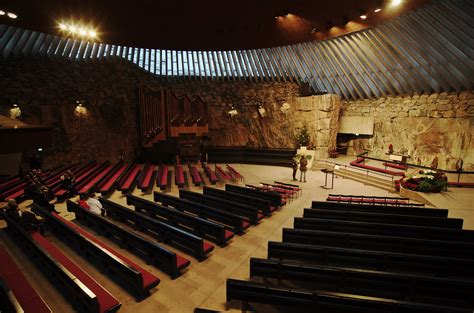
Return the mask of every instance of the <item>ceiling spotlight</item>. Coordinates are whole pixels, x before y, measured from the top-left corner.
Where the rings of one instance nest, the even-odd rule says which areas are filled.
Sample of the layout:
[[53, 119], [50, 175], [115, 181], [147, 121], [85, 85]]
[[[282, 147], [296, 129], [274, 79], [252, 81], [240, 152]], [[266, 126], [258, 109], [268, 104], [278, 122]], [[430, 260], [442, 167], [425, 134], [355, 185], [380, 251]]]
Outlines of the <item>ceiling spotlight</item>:
[[365, 14], [361, 15], [360, 14], [360, 18], [364, 20], [367, 19], [367, 15]]
[[81, 28], [79, 29], [79, 33], [81, 36], [85, 36], [87, 33], [87, 31], [85, 29]]
[[69, 25], [68, 27], [69, 31], [73, 34], [77, 32], [77, 28], [74, 26], [73, 25]]
[[13, 19], [16, 19], [17, 17], [17, 15], [13, 13], [9, 12], [7, 12], [7, 16]]
[[402, 2], [402, 0], [392, 0], [390, 4], [390, 6], [394, 7], [400, 5]]
[[88, 36], [94, 38], [98, 35], [97, 34], [95, 31], [91, 30], [88, 32]]
[[378, 13], [379, 12], [383, 10], [380, 8], [376, 8], [374, 11], [374, 13]]
[[7, 13], [5, 11], [1, 10], [0, 11], [0, 15], [4, 15]]
[[60, 29], [64, 31], [65, 30], [67, 30], [68, 26], [66, 24], [60, 23], [59, 26]]

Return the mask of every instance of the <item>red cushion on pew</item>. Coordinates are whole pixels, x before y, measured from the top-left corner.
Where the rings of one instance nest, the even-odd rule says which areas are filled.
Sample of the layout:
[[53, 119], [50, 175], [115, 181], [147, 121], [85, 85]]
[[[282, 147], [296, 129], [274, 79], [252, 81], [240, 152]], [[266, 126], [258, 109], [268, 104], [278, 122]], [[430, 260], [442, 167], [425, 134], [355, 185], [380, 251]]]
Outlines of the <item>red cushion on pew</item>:
[[232, 231], [226, 230], [224, 232], [224, 237], [227, 241], [228, 240], [234, 237], [234, 233]]
[[250, 223], [246, 220], [243, 220], [242, 227], [244, 229], [246, 229], [250, 227]]
[[109, 172], [113, 166], [114, 165], [110, 165], [107, 167], [85, 185], [79, 190], [79, 194], [88, 192], [93, 186]]
[[0, 245], [0, 277], [2, 277], [19, 302], [23, 309], [27, 313], [46, 313], [51, 311], [44, 301], [30, 284], [20, 269], [7, 252]]
[[214, 249], [214, 245], [211, 244], [204, 241], [203, 244], [203, 248], [204, 254], [206, 254], [210, 252]]
[[129, 189], [137, 175], [140, 170], [140, 165], [137, 164], [132, 170], [129, 175], [127, 179], [125, 181], [121, 187], [123, 189]]
[[122, 165], [122, 167], [116, 172], [115, 173], [102, 187], [99, 191], [104, 192], [110, 189], [115, 182], [125, 170], [127, 166], [126, 165]]
[[6, 199], [16, 199], [24, 195], [24, 189], [23, 189], [21, 190], [20, 190], [16, 192], [13, 194], [9, 195]]
[[111, 309], [120, 305], [120, 302], [90, 276], [79, 267], [66, 256], [56, 247], [44, 238], [41, 234], [37, 232], [32, 232], [31, 236], [38, 244], [48, 251], [48, 253], [56, 259], [60, 263], [70, 271], [73, 275], [93, 292], [97, 297], [100, 309], [100, 312], [105, 312]]
[[182, 269], [188, 266], [191, 262], [187, 259], [177, 254], [176, 255], [176, 265], [178, 270]]
[[65, 223], [82, 235], [107, 250], [111, 253], [135, 269], [141, 272], [143, 279], [143, 287], [145, 290], [149, 286], [155, 285], [160, 282], [160, 279], [141, 267], [112, 248], [98, 239], [93, 235], [75, 224], [63, 218], [57, 214], [53, 212], [52, 215], [58, 219]]
[[270, 206], [270, 212], [273, 212], [277, 210], [278, 208], [274, 206]]
[[264, 219], [263, 218], [265, 215], [262, 213], [258, 212], [257, 215], [258, 220]]

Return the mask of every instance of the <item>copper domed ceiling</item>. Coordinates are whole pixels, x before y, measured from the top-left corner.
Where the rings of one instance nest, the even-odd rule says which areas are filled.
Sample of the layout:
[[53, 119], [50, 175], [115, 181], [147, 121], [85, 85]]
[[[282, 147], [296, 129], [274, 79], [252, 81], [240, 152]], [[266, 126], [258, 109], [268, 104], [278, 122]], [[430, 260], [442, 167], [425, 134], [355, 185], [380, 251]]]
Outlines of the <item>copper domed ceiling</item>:
[[[81, 21], [86, 25], [92, 25], [98, 28], [100, 41], [120, 45], [140, 47], [197, 50], [216, 50], [261, 48], [279, 46], [325, 38], [353, 31], [385, 21], [429, 2], [428, 0], [401, 0], [401, 4], [395, 7], [390, 5], [393, 0], [382, 1], [376, 0], [214, 0], [207, 1], [187, 0], [144, 0], [126, 1], [98, 0], [5, 0], [0, 10], [17, 13], [18, 17], [15, 21], [0, 17], [0, 23], [4, 23], [53, 34], [58, 31], [58, 22]], [[382, 8], [381, 12], [374, 13], [375, 8]], [[360, 19], [362, 14], [367, 14], [367, 19]]]

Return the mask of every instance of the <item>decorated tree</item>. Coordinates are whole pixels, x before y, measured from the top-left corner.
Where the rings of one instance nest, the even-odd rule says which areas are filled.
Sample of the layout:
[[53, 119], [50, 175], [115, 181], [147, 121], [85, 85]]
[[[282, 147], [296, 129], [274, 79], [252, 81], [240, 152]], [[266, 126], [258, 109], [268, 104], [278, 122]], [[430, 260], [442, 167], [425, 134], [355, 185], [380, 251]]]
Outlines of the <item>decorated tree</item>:
[[296, 138], [298, 142], [301, 146], [306, 146], [309, 144], [310, 140], [310, 136], [307, 125], [305, 123], [296, 137]]

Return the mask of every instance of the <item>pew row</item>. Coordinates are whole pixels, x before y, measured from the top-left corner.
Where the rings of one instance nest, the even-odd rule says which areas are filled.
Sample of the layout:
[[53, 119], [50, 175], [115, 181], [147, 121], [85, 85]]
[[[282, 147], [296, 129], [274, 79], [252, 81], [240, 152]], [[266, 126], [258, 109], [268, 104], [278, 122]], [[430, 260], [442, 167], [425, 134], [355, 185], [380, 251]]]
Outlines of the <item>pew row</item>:
[[150, 191], [153, 187], [156, 175], [156, 166], [152, 164], [146, 164], [143, 169], [139, 177], [138, 178], [138, 188], [144, 193]]
[[387, 205], [381, 206], [376, 206], [369, 204], [340, 203], [320, 201], [312, 201], [312, 208], [318, 209], [333, 210], [353, 211], [366, 212], [395, 214], [410, 215], [422, 216], [441, 217], [448, 217], [448, 209], [435, 209], [414, 207], [398, 206], [391, 206]]
[[463, 219], [420, 216], [394, 214], [372, 213], [352, 211], [313, 209], [304, 209], [303, 217], [308, 218], [315, 218], [337, 220], [344, 220], [379, 223], [395, 224], [420, 226], [444, 228], [458, 229], [462, 229]]
[[10, 306], [5, 312], [13, 311], [10, 312], [41, 313], [53, 312], [51, 310], [41, 297], [30, 284], [23, 273], [4, 247], [0, 246], [0, 278], [3, 282], [2, 286], [8, 290], [6, 293], [7, 298], [5, 302]]
[[[161, 189], [159, 190], [164, 190], [167, 188], [168, 182], [169, 169], [167, 165], [164, 165], [160, 167], [159, 174], [157, 180], [157, 186]], [[184, 181], [184, 176], [183, 179]]]
[[203, 189], [203, 194], [207, 196], [211, 196], [224, 199], [231, 201], [236, 202], [255, 207], [262, 211], [265, 215], [269, 216], [276, 208], [271, 206], [270, 201], [263, 199], [258, 198], [237, 193], [227, 191], [215, 188], [207, 187], [205, 186]]
[[91, 277], [73, 262], [54, 245], [45, 239], [40, 233], [36, 232], [27, 233], [24, 229], [9, 217], [4, 215], [4, 219], [7, 221], [8, 229], [15, 240], [23, 245], [26, 250], [35, 258], [35, 264], [47, 277], [55, 282], [57, 287], [76, 308], [81, 312], [116, 312], [122, 304]]
[[225, 190], [227, 191], [241, 194], [258, 198], [264, 199], [270, 201], [271, 205], [277, 208], [284, 204], [283, 203], [282, 198], [280, 194], [276, 192], [264, 192], [262, 191], [235, 185], [230, 184], [226, 184], [225, 186]]
[[110, 274], [110, 277], [139, 300], [146, 298], [150, 294], [149, 290], [155, 287], [160, 283], [160, 279], [129, 259], [122, 255], [90, 233], [84, 230], [73, 223], [66, 220], [54, 212], [50, 213], [44, 209], [40, 209], [42, 215], [46, 217], [49, 228], [55, 232], [61, 240], [71, 244], [76, 248], [78, 252], [91, 259], [96, 266]]
[[226, 245], [230, 239], [234, 238], [234, 233], [226, 229], [222, 225], [173, 209], [169, 208], [133, 195], [127, 195], [127, 204], [135, 207], [135, 212], [144, 213], [148, 216], [161, 221], [190, 232], [198, 236], [203, 237], [216, 243], [222, 246]]
[[[0, 312], [22, 313], [27, 312], [36, 312], [31, 310], [27, 311], [23, 309], [15, 295], [4, 280], [3, 280], [1, 276], [0, 277]], [[45, 311], [48, 312], [52, 312], [50, 311]]]
[[110, 173], [104, 177], [102, 181], [98, 184], [97, 188], [103, 197], [109, 197], [115, 190], [117, 186], [117, 183], [128, 168], [127, 164], [123, 163], [124, 162], [120, 162], [116, 165], [119, 165], [114, 169], [112, 169]]
[[183, 188], [185, 185], [185, 179], [184, 172], [182, 166], [183, 165], [177, 165], [175, 168], [175, 185], [179, 188]]
[[187, 267], [190, 263], [190, 261], [167, 249], [138, 235], [131, 232], [117, 225], [102, 217], [82, 208], [76, 203], [69, 201], [67, 203], [67, 210], [75, 213], [77, 220], [88, 227], [92, 228], [99, 233], [116, 242], [121, 246], [135, 253], [146, 261], [146, 262], [155, 266], [174, 278], [178, 277], [181, 273], [181, 270]]
[[409, 254], [368, 250], [322, 246], [305, 244], [284, 243], [268, 241], [268, 259], [291, 260], [303, 261], [306, 263], [357, 268], [366, 269], [399, 272], [409, 272], [432, 276], [470, 279], [474, 279], [474, 260], [473, 260], [427, 255]]
[[141, 231], [149, 231], [155, 234], [159, 240], [170, 244], [192, 255], [200, 261], [204, 260], [207, 256], [214, 248], [214, 246], [206, 242], [200, 237], [194, 235], [180, 229], [156, 220], [106, 199], [99, 199], [106, 210], [106, 214], [122, 222], [127, 222], [132, 223], [135, 227]]
[[245, 217], [228, 212], [222, 209], [218, 209], [187, 200], [162, 193], [154, 192], [154, 201], [160, 203], [164, 206], [171, 206], [176, 210], [192, 214], [204, 219], [220, 223], [232, 231], [237, 234], [242, 235], [246, 229], [250, 226], [249, 220]]
[[335, 220], [312, 218], [302, 218], [296, 217], [294, 220], [294, 228], [301, 229], [306, 229], [323, 230], [337, 232], [344, 232], [387, 236], [404, 237], [426, 239], [433, 239], [451, 241], [474, 242], [474, 231], [470, 230], [428, 227], [391, 224], [362, 222]]
[[280, 308], [279, 312], [287, 312], [291, 311], [300, 312], [304, 309], [305, 312], [310, 312], [353, 313], [358, 312], [362, 313], [373, 312], [422, 313], [444, 313], [448, 312], [453, 313], [468, 313], [471, 309], [435, 305], [413, 302], [392, 300], [383, 298], [365, 297], [343, 293], [314, 290], [310, 291], [251, 282], [242, 281], [233, 279], [227, 279], [226, 284], [226, 301], [239, 300], [243, 302], [242, 311], [246, 311], [248, 302], [266, 304], [270, 304]]
[[140, 164], [133, 164], [129, 166], [124, 175], [122, 176], [118, 182], [118, 190], [119, 190], [124, 194], [132, 192], [135, 187], [137, 182], [137, 178], [141, 170], [142, 165]]
[[397, 273], [382, 271], [365, 270], [341, 267], [327, 267], [315, 265], [265, 259], [251, 258], [250, 263], [250, 277], [260, 277], [266, 279], [276, 279], [280, 282], [284, 280], [295, 284], [302, 283], [314, 289], [336, 292], [343, 290], [347, 293], [366, 296], [379, 297], [440, 305], [470, 308], [474, 307], [474, 280], [461, 280], [433, 277], [403, 273]]
[[250, 222], [255, 225], [258, 224], [261, 219], [263, 219], [264, 215], [262, 211], [255, 207], [249, 206], [238, 202], [226, 200], [221, 198], [205, 195], [195, 192], [180, 189], [179, 194], [180, 198], [192, 201], [218, 209], [222, 209], [231, 213], [243, 216], [249, 219]]
[[413, 238], [369, 235], [350, 233], [321, 231], [317, 230], [293, 229], [283, 228], [283, 242], [292, 243], [302, 243], [314, 245], [328, 246], [391, 252], [421, 254], [421, 255], [446, 256], [458, 258], [474, 259], [474, 243], [458, 242]]

